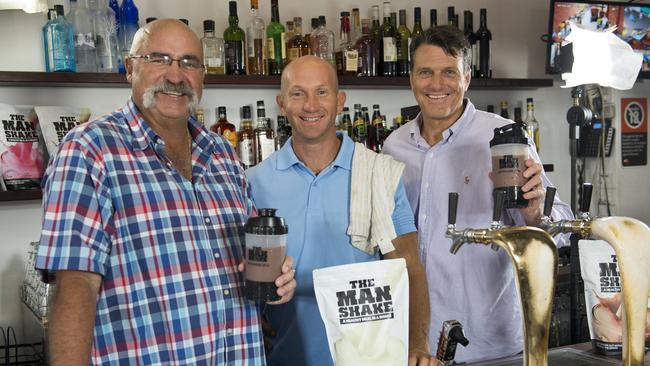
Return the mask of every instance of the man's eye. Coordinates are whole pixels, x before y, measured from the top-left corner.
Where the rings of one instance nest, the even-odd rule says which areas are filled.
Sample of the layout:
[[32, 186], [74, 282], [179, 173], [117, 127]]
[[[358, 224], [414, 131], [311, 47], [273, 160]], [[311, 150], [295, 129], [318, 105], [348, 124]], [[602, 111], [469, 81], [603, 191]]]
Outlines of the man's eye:
[[198, 59], [192, 58], [185, 58], [181, 60], [181, 62], [184, 66], [188, 68], [195, 69], [199, 68], [202, 66]]
[[300, 97], [304, 94], [300, 91], [294, 91], [290, 93], [290, 96], [293, 97]]
[[164, 56], [158, 55], [154, 56], [150, 56], [149, 58], [149, 62], [155, 64], [167, 64], [168, 62], [168, 58]]
[[420, 70], [419, 72], [418, 70], [418, 75], [422, 77], [426, 77], [431, 75], [431, 71], [429, 70]]

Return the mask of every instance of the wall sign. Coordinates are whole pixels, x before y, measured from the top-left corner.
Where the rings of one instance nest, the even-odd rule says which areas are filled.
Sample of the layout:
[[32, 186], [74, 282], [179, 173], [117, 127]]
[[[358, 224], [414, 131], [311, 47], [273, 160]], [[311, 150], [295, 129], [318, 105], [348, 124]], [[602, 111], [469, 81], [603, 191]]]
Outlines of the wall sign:
[[621, 153], [623, 166], [638, 166], [647, 164], [647, 135], [648, 127], [647, 104], [647, 98], [621, 98]]

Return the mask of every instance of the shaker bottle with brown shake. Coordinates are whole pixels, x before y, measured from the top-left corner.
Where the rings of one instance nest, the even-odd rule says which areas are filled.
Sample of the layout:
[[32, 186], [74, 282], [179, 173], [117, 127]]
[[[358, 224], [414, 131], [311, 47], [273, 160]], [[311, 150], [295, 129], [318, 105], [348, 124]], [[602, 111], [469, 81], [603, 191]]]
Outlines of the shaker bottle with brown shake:
[[528, 200], [523, 198], [524, 193], [522, 189], [527, 180], [522, 174], [526, 169], [525, 161], [529, 158], [529, 152], [528, 141], [524, 127], [520, 124], [514, 123], [498, 128], [494, 128], [494, 137], [490, 142], [490, 146], [492, 161], [492, 174], [494, 186], [494, 192], [500, 190], [504, 192], [505, 199], [504, 204], [504, 208], [522, 208], [528, 206]]
[[268, 208], [258, 209], [259, 216], [249, 218], [245, 226], [245, 237], [246, 245], [245, 254], [246, 262], [245, 287], [246, 297], [251, 300], [265, 302], [279, 300], [280, 298], [277, 294], [277, 287], [274, 282], [282, 273], [281, 269], [285, 254], [286, 240], [288, 229], [283, 218], [275, 216], [276, 209]]

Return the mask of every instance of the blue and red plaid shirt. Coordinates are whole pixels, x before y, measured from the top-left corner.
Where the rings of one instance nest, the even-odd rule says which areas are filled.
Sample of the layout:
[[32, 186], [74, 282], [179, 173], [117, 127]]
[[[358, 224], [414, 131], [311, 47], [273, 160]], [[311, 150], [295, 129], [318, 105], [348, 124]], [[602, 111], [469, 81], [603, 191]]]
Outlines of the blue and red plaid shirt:
[[92, 271], [104, 277], [98, 298], [91, 360], [93, 364], [124, 364], [253, 365], [264, 364], [264, 352], [256, 305], [245, 299], [242, 274], [236, 269], [243, 256], [243, 226], [253, 208], [247, 181], [233, 149], [224, 139], [210, 133], [192, 118], [188, 124], [192, 137], [192, 182], [188, 181], [173, 166], [165, 154], [164, 143], [145, 121], [131, 99], [124, 108], [97, 120], [77, 127], [66, 136], [49, 165], [44, 182], [44, 217], [36, 268], [43, 271], [44, 278], [58, 270]]

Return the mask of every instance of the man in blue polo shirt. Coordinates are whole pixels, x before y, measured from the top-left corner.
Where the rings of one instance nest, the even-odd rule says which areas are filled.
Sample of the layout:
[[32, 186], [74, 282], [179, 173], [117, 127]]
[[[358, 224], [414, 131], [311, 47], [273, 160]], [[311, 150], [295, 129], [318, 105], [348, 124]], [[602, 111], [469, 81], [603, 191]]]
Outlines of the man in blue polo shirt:
[[[350, 194], [352, 162], [356, 146], [349, 137], [336, 133], [335, 118], [344, 106], [346, 93], [339, 91], [335, 70], [326, 62], [314, 56], [305, 56], [291, 62], [282, 72], [281, 93], [277, 97], [277, 103], [292, 125], [292, 136], [283, 148], [246, 173], [251, 185], [253, 200], [257, 207], [270, 207], [278, 209], [277, 214], [285, 219], [289, 228], [286, 254], [294, 258], [298, 285], [293, 301], [279, 306], [267, 307], [264, 312], [273, 331], [270, 338], [272, 349], [266, 353], [268, 365], [332, 365], [325, 329], [319, 313], [313, 287], [312, 271], [317, 268], [353, 263], [379, 260], [379, 254], [372, 255], [352, 245], [347, 231], [350, 223]], [[395, 250], [382, 252], [385, 259], [402, 257], [406, 260], [410, 284], [409, 365], [434, 365], [438, 362], [430, 355], [427, 344], [429, 308], [424, 271], [417, 254], [417, 236], [413, 217], [401, 180], [395, 192], [392, 219], [397, 237], [391, 241]]]

